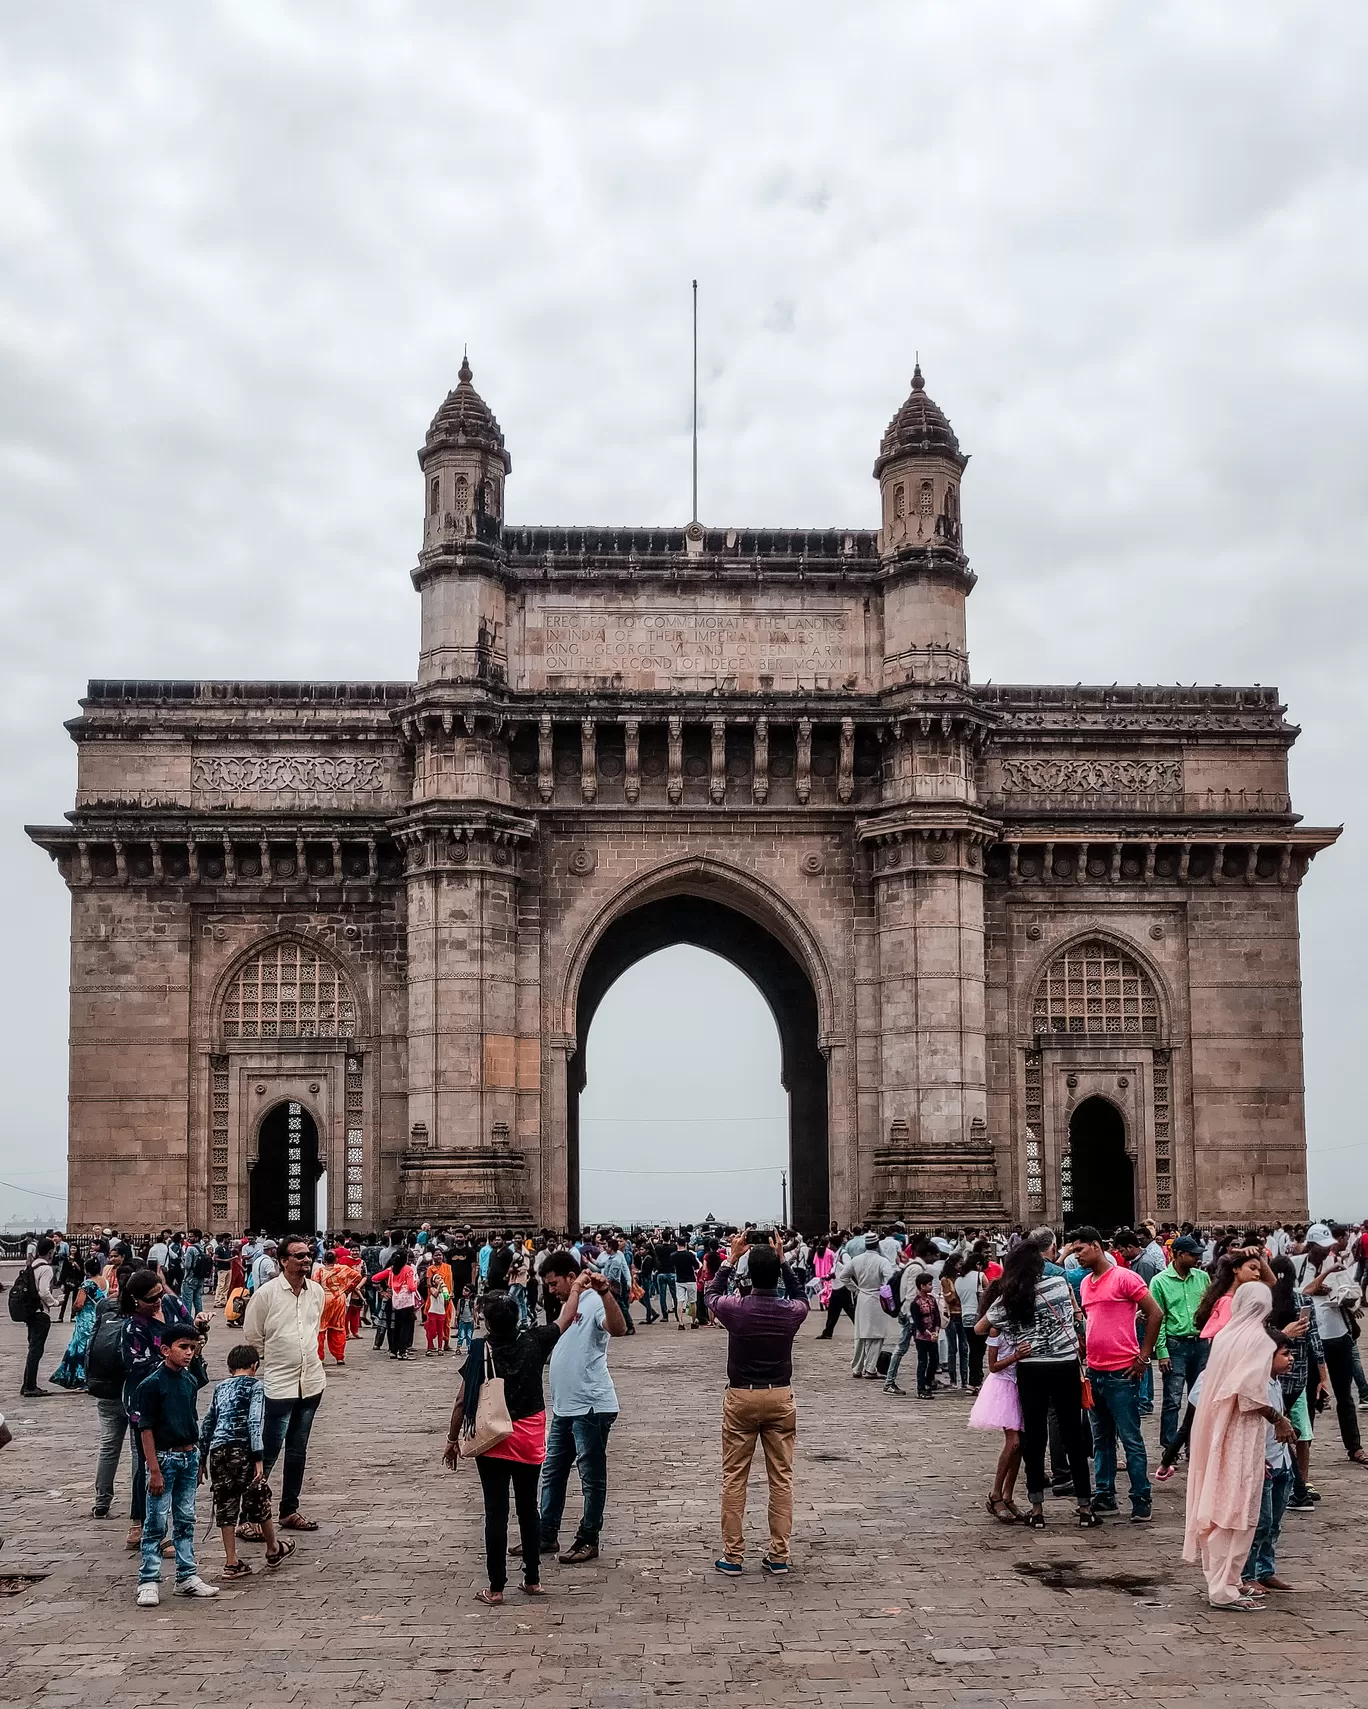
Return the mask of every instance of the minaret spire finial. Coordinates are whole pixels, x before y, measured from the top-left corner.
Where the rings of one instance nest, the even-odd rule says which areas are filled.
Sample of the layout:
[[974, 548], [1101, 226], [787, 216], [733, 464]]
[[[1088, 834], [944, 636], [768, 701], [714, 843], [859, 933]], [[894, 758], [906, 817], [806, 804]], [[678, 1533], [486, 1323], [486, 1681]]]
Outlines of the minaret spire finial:
[[924, 391], [924, 380], [920, 368], [919, 351], [914, 354], [914, 373], [911, 384], [913, 391]]
[[468, 383], [473, 379], [473, 373], [468, 362], [468, 345], [463, 345], [463, 357], [461, 366], [458, 372], [458, 379], [463, 382]]

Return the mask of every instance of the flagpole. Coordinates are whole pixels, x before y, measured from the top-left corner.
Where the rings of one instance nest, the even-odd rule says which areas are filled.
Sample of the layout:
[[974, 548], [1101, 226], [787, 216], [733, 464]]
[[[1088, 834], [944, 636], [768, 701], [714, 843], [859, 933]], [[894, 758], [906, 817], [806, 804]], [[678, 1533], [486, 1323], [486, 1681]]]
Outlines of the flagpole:
[[695, 524], [698, 520], [698, 333], [697, 300], [698, 282], [694, 278], [692, 286], [693, 356], [692, 387], [692, 519]]

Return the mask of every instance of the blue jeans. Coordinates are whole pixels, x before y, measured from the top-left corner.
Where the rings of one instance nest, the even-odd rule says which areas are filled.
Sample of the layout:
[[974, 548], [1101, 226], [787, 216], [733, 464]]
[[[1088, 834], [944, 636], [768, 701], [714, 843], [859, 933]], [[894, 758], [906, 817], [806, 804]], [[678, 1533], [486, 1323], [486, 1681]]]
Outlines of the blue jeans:
[[1246, 1582], [1263, 1580], [1276, 1572], [1276, 1547], [1283, 1517], [1293, 1487], [1294, 1475], [1291, 1467], [1285, 1467], [1265, 1476], [1258, 1525], [1242, 1576]]
[[200, 1313], [203, 1308], [204, 1283], [200, 1279], [187, 1276], [182, 1281], [180, 1292], [180, 1300], [192, 1317]]
[[947, 1351], [947, 1366], [950, 1385], [969, 1386], [969, 1334], [962, 1316], [952, 1316], [946, 1327]]
[[677, 1278], [671, 1273], [659, 1272], [656, 1278], [656, 1285], [658, 1294], [659, 1314], [663, 1318], [668, 1317], [669, 1311], [666, 1305], [667, 1289], [677, 1322], [679, 1315], [678, 1311]]
[[170, 1517], [175, 1548], [177, 1584], [197, 1575], [194, 1542], [199, 1457], [197, 1449], [159, 1451], [157, 1457], [164, 1481], [163, 1495], [155, 1496], [148, 1489], [142, 1534], [139, 1583], [159, 1583], [161, 1578], [161, 1550]]
[[571, 1463], [576, 1464], [581, 1484], [583, 1511], [574, 1542], [597, 1545], [602, 1526], [607, 1492], [606, 1448], [608, 1436], [618, 1414], [589, 1412], [572, 1418], [553, 1414], [547, 1442], [540, 1497], [540, 1529], [543, 1552], [557, 1540], [563, 1513]]
[[473, 1340], [473, 1322], [458, 1320], [456, 1326], [456, 1347], [457, 1351], [470, 1348]]
[[518, 1307], [520, 1327], [525, 1326], [528, 1318], [527, 1305], [527, 1289], [525, 1284], [511, 1284], [509, 1288], [509, 1296]]
[[1117, 1441], [1119, 1437], [1125, 1456], [1133, 1513], [1150, 1510], [1152, 1494], [1148, 1476], [1146, 1451], [1141, 1433], [1139, 1412], [1140, 1382], [1121, 1371], [1101, 1371], [1090, 1366], [1088, 1371], [1094, 1399], [1094, 1408], [1090, 1415], [1094, 1453], [1094, 1480], [1097, 1497], [1114, 1502], [1117, 1464]]
[[891, 1358], [884, 1386], [888, 1389], [895, 1387], [897, 1376], [901, 1363], [911, 1344], [913, 1335], [913, 1327], [910, 1319], [903, 1319], [900, 1338], [898, 1346]]
[[1162, 1373], [1163, 1400], [1160, 1427], [1160, 1446], [1170, 1448], [1178, 1437], [1184, 1390], [1190, 1392], [1205, 1366], [1211, 1343], [1198, 1337], [1169, 1338], [1167, 1342], [1169, 1369]]
[[322, 1390], [316, 1396], [265, 1400], [263, 1469], [268, 1480], [277, 1459], [284, 1449], [284, 1468], [277, 1518], [282, 1521], [297, 1511], [306, 1466], [307, 1448], [314, 1416], [323, 1396]]

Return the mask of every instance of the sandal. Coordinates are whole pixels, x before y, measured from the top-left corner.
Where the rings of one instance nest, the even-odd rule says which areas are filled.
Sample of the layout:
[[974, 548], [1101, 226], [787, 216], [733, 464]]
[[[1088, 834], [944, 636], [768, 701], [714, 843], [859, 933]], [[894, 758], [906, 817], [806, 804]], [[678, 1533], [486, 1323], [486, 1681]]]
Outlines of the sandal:
[[253, 1570], [248, 1562], [239, 1560], [230, 1565], [225, 1565], [221, 1575], [224, 1580], [232, 1580], [251, 1575]]
[[546, 1588], [539, 1583], [533, 1584], [529, 1584], [524, 1582], [520, 1586], [522, 1593], [528, 1596], [537, 1597], [547, 1595]]
[[304, 1532], [315, 1532], [319, 1529], [318, 1522], [304, 1518], [300, 1513], [296, 1512], [278, 1521], [278, 1529], [286, 1529]]
[[1024, 1522], [1029, 1529], [1045, 1529], [1046, 1521], [1043, 1513], [1032, 1511], [1026, 1515]]
[[1101, 1528], [1103, 1524], [1102, 1516], [1090, 1509], [1084, 1509], [1080, 1508], [1077, 1512], [1077, 1523], [1080, 1528]]
[[277, 1549], [274, 1554], [268, 1549], [265, 1557], [265, 1561], [268, 1568], [274, 1569], [296, 1552], [297, 1545], [291, 1541], [282, 1539], [278, 1541]]
[[475, 1593], [475, 1600], [492, 1608], [503, 1605], [503, 1593], [481, 1590]]
[[1000, 1522], [1005, 1524], [1017, 1522], [1019, 1517], [1014, 1510], [1010, 1510], [1010, 1504], [1003, 1498], [990, 1496], [987, 1503], [988, 1509], [992, 1516]]
[[244, 1523], [237, 1526], [235, 1533], [238, 1540], [247, 1541], [263, 1541], [263, 1532], [259, 1523]]

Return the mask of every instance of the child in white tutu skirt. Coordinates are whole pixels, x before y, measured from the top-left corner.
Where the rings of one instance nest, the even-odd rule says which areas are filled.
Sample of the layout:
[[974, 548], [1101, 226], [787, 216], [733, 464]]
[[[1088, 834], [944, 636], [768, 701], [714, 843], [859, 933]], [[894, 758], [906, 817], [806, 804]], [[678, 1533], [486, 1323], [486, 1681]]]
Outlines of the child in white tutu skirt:
[[987, 1353], [989, 1370], [969, 1417], [969, 1429], [1002, 1430], [1004, 1443], [998, 1459], [992, 1492], [986, 1503], [989, 1512], [1003, 1523], [1014, 1523], [1023, 1517], [1012, 1501], [1016, 1477], [1021, 1463], [1020, 1435], [1022, 1418], [1015, 1371], [1016, 1364], [1031, 1353], [1030, 1345], [1025, 1341], [1014, 1343], [999, 1330], [987, 1339]]

